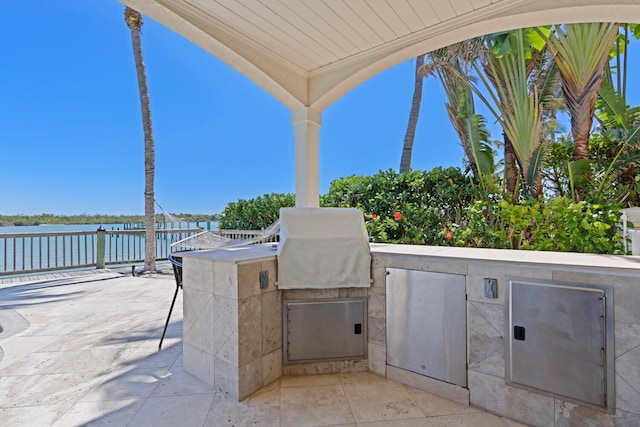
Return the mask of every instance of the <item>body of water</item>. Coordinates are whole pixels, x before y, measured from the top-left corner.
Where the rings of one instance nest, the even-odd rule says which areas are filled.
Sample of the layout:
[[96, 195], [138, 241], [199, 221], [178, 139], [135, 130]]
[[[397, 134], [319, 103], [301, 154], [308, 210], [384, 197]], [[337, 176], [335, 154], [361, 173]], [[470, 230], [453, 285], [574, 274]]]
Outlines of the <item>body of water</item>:
[[[24, 271], [45, 270], [53, 268], [71, 268], [75, 266], [96, 265], [96, 232], [101, 224], [85, 224], [83, 225], [53, 225], [0, 227], [0, 273], [19, 274]], [[144, 235], [139, 228], [135, 234], [127, 233], [121, 234], [112, 232], [128, 231], [132, 228], [121, 224], [102, 224], [102, 227], [110, 233], [106, 235], [105, 246], [105, 259], [107, 264], [134, 262], [144, 258]], [[199, 228], [212, 231], [217, 230], [217, 222], [195, 222], [169, 225], [159, 230], [169, 230], [171, 233], [157, 233], [156, 254], [157, 258], [166, 258], [171, 251], [170, 244], [193, 234], [193, 231], [183, 233], [179, 230], [195, 229]], [[39, 233], [71, 233], [68, 235], [61, 235], [40, 236]], [[78, 232], [92, 232], [83, 235], [73, 234]], [[23, 234], [23, 237], [13, 238], [14, 234]]]
[[[27, 226], [0, 226], [0, 234], [9, 233], [28, 233], [35, 232], [39, 233], [58, 232], [89, 231], [96, 231], [101, 225], [106, 230], [123, 230], [125, 226], [122, 222], [118, 224], [90, 224], [68, 225], [49, 225]], [[168, 228], [195, 228], [200, 227], [206, 230], [208, 224], [211, 231], [217, 230], [217, 221], [205, 222], [203, 221], [198, 223], [194, 222], [177, 224], [172, 227], [168, 224]]]

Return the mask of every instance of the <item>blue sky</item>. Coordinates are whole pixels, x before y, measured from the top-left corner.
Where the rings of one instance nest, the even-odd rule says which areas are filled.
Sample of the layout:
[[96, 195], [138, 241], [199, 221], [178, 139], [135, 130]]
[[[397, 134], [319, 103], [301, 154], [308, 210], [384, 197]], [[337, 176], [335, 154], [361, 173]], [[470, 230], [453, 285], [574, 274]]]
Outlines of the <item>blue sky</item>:
[[[3, 4], [3, 15], [7, 17], [0, 28], [3, 65], [0, 69], [0, 214], [142, 214], [144, 210], [143, 140], [138, 93], [129, 32], [123, 20], [124, 5], [116, 1], [56, 0], [24, 0]], [[269, 192], [294, 192], [294, 142], [289, 110], [247, 78], [172, 31], [147, 18], [143, 30], [142, 42], [148, 77], [156, 150], [156, 199], [169, 212], [218, 213], [231, 201], [256, 197]], [[407, 60], [365, 82], [324, 111], [320, 139], [320, 193], [326, 193], [332, 180], [353, 174], [367, 174], [398, 167], [412, 94], [414, 64]], [[444, 110], [442, 89], [432, 77], [426, 80], [412, 163], [414, 169], [462, 165], [462, 151]]]

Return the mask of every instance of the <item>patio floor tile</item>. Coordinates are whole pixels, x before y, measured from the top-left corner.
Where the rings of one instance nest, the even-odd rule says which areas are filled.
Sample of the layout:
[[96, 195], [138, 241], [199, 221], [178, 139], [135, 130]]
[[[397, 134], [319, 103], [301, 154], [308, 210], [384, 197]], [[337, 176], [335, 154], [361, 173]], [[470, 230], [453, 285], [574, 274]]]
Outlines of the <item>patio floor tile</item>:
[[342, 386], [338, 385], [305, 386], [282, 388], [280, 392], [281, 402], [281, 427], [314, 426], [323, 426], [353, 423], [354, 419]]
[[0, 425], [45, 427], [90, 426], [213, 426], [318, 427], [323, 426], [364, 427], [520, 426], [514, 422], [421, 391], [370, 373], [336, 374], [283, 377], [239, 403], [184, 372], [182, 350], [182, 293], [179, 294], [162, 350], [157, 347], [175, 285], [172, 273], [137, 277], [111, 272], [43, 278], [28, 281], [4, 283], [0, 287], [0, 296], [4, 309], [11, 309], [20, 314], [29, 327], [14, 334], [0, 335]]
[[140, 409], [145, 400], [142, 399], [126, 399], [122, 400], [113, 400], [89, 402], [79, 402], [66, 412], [53, 426], [55, 427], [78, 426], [126, 426]]

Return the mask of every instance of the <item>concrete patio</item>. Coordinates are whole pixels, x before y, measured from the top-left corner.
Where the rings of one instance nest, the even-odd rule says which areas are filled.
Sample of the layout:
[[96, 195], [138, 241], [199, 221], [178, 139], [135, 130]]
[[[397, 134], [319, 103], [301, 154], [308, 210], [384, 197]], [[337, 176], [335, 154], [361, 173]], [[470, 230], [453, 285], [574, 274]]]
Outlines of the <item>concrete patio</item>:
[[149, 276], [132, 277], [129, 270], [104, 270], [34, 276], [0, 282], [0, 325], [5, 329], [0, 335], [0, 419], [3, 425], [20, 426], [69, 426], [92, 425], [139, 426], [332, 426], [515, 426], [520, 424], [473, 408], [467, 407], [369, 373], [284, 377], [240, 403], [216, 391], [182, 370], [182, 301], [179, 295], [162, 351], [157, 351], [158, 342], [175, 285], [172, 275], [165, 264], [163, 273]]

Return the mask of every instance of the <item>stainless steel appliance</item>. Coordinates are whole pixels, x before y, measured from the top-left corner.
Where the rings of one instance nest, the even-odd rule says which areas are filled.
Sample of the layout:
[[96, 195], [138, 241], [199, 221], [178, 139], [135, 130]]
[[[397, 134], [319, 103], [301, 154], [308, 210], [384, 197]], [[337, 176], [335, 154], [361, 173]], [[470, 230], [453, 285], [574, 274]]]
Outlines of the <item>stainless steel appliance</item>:
[[467, 383], [466, 359], [466, 297], [465, 276], [403, 269], [388, 268], [386, 283], [387, 319], [387, 364], [450, 383], [466, 387]]

